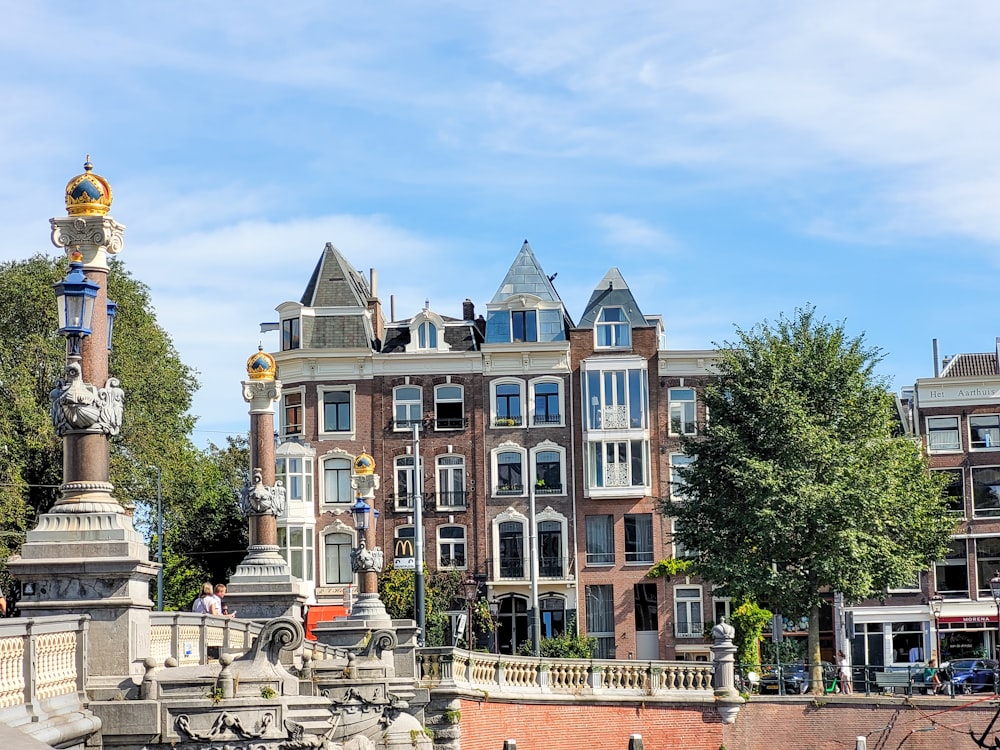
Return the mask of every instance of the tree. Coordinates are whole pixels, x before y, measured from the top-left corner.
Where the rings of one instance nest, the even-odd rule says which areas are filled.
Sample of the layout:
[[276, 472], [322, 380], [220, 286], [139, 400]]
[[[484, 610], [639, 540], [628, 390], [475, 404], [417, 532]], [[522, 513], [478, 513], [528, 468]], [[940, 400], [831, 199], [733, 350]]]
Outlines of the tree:
[[[147, 286], [131, 277], [119, 259], [111, 259], [108, 278], [108, 297], [118, 303], [109, 368], [111, 375], [119, 379], [126, 398], [121, 432], [110, 440], [110, 478], [120, 503], [138, 505], [137, 526], [153, 544], [157, 469], [161, 472], [165, 525], [164, 549], [169, 553], [178, 530], [183, 532], [174, 554], [166, 555], [165, 591], [172, 591], [172, 580], [222, 578], [231, 561], [221, 568], [190, 557], [189, 535], [193, 543], [209, 540], [212, 549], [245, 548], [245, 527], [237, 530], [232, 518], [235, 492], [243, 480], [226, 468], [225, 451], [202, 453], [189, 440], [195, 419], [189, 412], [197, 381], [193, 370], [182, 362], [168, 334], [157, 323]], [[18, 551], [26, 530], [55, 503], [62, 478], [62, 441], [56, 437], [49, 415], [49, 394], [65, 365], [65, 341], [57, 332], [56, 305], [52, 285], [66, 276], [67, 259], [38, 256], [0, 264], [0, 567], [0, 586], [9, 591], [5, 560]], [[222, 493], [217, 483], [240, 483]], [[189, 603], [186, 593], [179, 593], [178, 607]], [[213, 519], [217, 511], [228, 519], [216, 524]]]
[[719, 378], [705, 389], [704, 401], [711, 416], [703, 437], [684, 440], [684, 451], [695, 460], [679, 472], [684, 500], [664, 510], [677, 517], [676, 533], [683, 546], [694, 551], [694, 563], [701, 576], [722, 584], [725, 594], [737, 600], [751, 600], [789, 617], [809, 616], [808, 657], [814, 669], [812, 684], [820, 689], [819, 613], [825, 592], [840, 591], [848, 603], [882, 595], [887, 589], [903, 585], [945, 553], [953, 526], [943, 498], [944, 477], [929, 472], [918, 444], [904, 436], [896, 436], [893, 398], [874, 370], [883, 355], [860, 337], [850, 338], [843, 327], [816, 318], [813, 307], [745, 331], [737, 328], [737, 341], [720, 347]]

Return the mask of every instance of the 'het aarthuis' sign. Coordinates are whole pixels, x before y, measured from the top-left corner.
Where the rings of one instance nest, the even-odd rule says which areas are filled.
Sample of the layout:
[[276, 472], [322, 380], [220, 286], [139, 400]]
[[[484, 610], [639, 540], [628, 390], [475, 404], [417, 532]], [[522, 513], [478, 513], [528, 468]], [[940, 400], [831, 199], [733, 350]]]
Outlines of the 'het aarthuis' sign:
[[927, 384], [921, 384], [918, 380], [917, 389], [917, 396], [920, 404], [925, 407], [937, 405], [945, 405], [979, 403], [995, 399], [1000, 400], [1000, 383], [967, 383], [951, 385], [942, 385], [938, 382], [933, 385]]

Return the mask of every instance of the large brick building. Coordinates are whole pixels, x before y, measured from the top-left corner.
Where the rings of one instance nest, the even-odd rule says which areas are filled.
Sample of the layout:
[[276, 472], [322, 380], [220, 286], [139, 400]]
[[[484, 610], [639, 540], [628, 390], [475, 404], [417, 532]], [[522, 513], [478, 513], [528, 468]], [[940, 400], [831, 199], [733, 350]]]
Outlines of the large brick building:
[[349, 517], [351, 459], [363, 449], [375, 457], [382, 480], [378, 541], [398, 568], [414, 565], [415, 503], [420, 503], [427, 566], [474, 574], [499, 607], [498, 647], [510, 653], [530, 637], [529, 625], [536, 600], [541, 637], [557, 635], [573, 623], [597, 639], [601, 657], [708, 658], [702, 625], [715, 617], [711, 592], [697, 582], [654, 580], [645, 576], [653, 562], [674, 554], [670, 522], [657, 508], [669, 503], [671, 467], [684, 462], [678, 446], [681, 434], [696, 434], [704, 419], [696, 394], [711, 370], [712, 352], [665, 351], [662, 319], [642, 314], [619, 269], [611, 269], [598, 283], [577, 325], [526, 241], [481, 316], [467, 299], [458, 318], [426, 307], [407, 319], [387, 320], [377, 294], [375, 271], [366, 279], [331, 245], [326, 246], [300, 301], [279, 304], [281, 350], [274, 353], [284, 387], [279, 418], [278, 473], [289, 489], [288, 511], [279, 522], [279, 541], [295, 574], [304, 580], [315, 607], [349, 605], [354, 584], [348, 559], [355, 537]]

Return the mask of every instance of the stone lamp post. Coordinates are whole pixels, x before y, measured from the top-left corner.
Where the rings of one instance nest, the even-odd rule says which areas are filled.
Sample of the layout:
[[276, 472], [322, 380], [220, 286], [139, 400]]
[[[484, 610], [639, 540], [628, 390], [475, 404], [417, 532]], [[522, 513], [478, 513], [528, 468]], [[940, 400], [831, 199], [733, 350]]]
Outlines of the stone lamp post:
[[349, 619], [367, 621], [384, 625], [389, 623], [390, 619], [379, 596], [377, 575], [382, 571], [384, 563], [383, 551], [375, 543], [375, 531], [377, 511], [373, 511], [375, 491], [380, 485], [380, 477], [375, 472], [375, 463], [373, 458], [364, 451], [353, 460], [352, 484], [357, 494], [356, 502], [351, 509], [358, 536], [358, 546], [351, 554], [352, 570], [359, 575], [360, 593]]
[[19, 606], [27, 617], [73, 613], [91, 615], [90, 641], [99, 644], [119, 644], [121, 648], [93, 648], [87, 655], [93, 696], [106, 684], [110, 691], [122, 675], [140, 676], [149, 651], [150, 611], [149, 584], [160, 566], [149, 561], [149, 550], [123, 507], [115, 500], [109, 477], [110, 438], [120, 431], [124, 408], [124, 393], [116, 379], [109, 376], [110, 333], [117, 305], [107, 299], [108, 257], [122, 250], [124, 227], [108, 215], [113, 198], [109, 183], [94, 172], [88, 156], [83, 173], [70, 180], [65, 189], [67, 216], [51, 219], [52, 243], [65, 251], [70, 260], [69, 276], [55, 285], [60, 331], [67, 339], [66, 371], [51, 392], [50, 413], [56, 433], [63, 440], [63, 480], [57, 502], [28, 534], [20, 556], [11, 557], [8, 569], [23, 584]]

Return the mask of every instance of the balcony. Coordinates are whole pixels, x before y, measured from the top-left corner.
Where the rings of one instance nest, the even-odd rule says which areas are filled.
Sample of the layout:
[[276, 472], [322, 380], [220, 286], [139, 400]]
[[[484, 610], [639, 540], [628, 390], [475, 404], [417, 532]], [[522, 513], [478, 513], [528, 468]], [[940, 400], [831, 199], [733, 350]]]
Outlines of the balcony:
[[493, 419], [493, 427], [520, 427], [522, 424], [522, 418], [519, 414], [518, 416], [498, 416]]
[[549, 557], [543, 556], [539, 558], [539, 578], [563, 578], [566, 570], [568, 559], [563, 557]]
[[677, 623], [675, 627], [675, 638], [704, 638], [704, 625], [700, 622], [692, 622], [690, 623]]
[[558, 425], [562, 423], [561, 415], [557, 414], [541, 414], [543, 415], [536, 414], [533, 418], [533, 424], [538, 425], [553, 424]]
[[418, 419], [414, 420], [390, 420], [387, 427], [391, 430], [400, 432], [405, 431], [412, 431], [413, 427], [417, 426], [419, 430], [423, 430], [423, 420]]
[[499, 574], [501, 579], [522, 579], [526, 578], [526, 570], [524, 560], [520, 558], [502, 558], [500, 560], [500, 570]]

